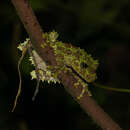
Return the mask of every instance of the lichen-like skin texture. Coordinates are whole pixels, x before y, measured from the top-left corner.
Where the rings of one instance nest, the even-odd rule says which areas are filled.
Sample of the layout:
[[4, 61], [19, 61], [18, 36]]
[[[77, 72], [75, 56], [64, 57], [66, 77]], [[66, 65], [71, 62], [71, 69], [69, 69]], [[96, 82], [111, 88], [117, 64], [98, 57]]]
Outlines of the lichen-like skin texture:
[[[77, 88], [80, 83], [83, 87], [83, 90], [81, 94], [78, 98], [81, 98], [83, 94], [83, 93], [87, 91], [89, 95], [91, 95], [89, 91], [88, 90], [88, 84], [81, 79], [83, 79], [87, 81], [89, 83], [93, 82], [97, 77], [96, 74], [96, 70], [99, 64], [98, 61], [93, 59], [90, 54], [87, 54], [84, 50], [77, 47], [75, 47], [70, 44], [62, 43], [62, 42], [57, 40], [58, 36], [57, 32], [53, 31], [54, 32], [46, 33], [43, 36], [51, 47], [54, 49], [54, 53], [56, 58], [57, 64], [57, 66], [51, 66], [52, 70], [55, 68], [58, 70], [54, 74], [57, 79], [58, 74], [69, 69], [69, 71], [70, 69], [77, 80], [77, 82], [73, 85]], [[74, 73], [75, 72], [77, 73]]]
[[[41, 81], [47, 80], [49, 82], [60, 82], [58, 79], [58, 75], [62, 72], [66, 72], [67, 70], [71, 71], [74, 76], [77, 80], [74, 84], [75, 88], [79, 86], [80, 83], [83, 87], [81, 94], [78, 97], [79, 100], [83, 95], [86, 91], [89, 95], [91, 95], [89, 91], [88, 90], [88, 83], [90, 83], [94, 81], [97, 77], [96, 74], [96, 70], [98, 66], [98, 61], [93, 59], [90, 54], [87, 54], [84, 50], [77, 47], [72, 46], [71, 44], [67, 44], [57, 40], [58, 36], [58, 33], [54, 31], [51, 32], [43, 34], [43, 37], [46, 41], [46, 43], [41, 43], [41, 47], [44, 49], [44, 48], [47, 44], [51, 46], [54, 50], [54, 55], [56, 59], [57, 65], [55, 66], [47, 66], [46, 64], [40, 57], [35, 50], [32, 51], [33, 55], [34, 56], [30, 58], [31, 61], [34, 66], [37, 66], [38, 70], [39, 70], [38, 73]], [[31, 73], [32, 79], [33, 79], [37, 78], [36, 74], [36, 70], [33, 70]], [[22, 49], [24, 44], [22, 44], [21, 43]], [[35, 65], [34, 60], [34, 58], [36, 63]], [[19, 47], [20, 49], [20, 44]]]

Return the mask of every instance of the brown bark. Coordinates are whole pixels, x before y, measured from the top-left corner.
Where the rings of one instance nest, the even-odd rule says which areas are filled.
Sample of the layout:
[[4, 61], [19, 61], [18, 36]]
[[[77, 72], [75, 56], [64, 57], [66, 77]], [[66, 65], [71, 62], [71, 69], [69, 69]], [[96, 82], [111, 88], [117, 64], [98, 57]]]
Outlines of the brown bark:
[[[76, 80], [73, 75], [69, 72], [65, 73], [63, 72], [59, 77], [60, 81], [61, 81], [65, 88], [71, 95], [80, 105], [81, 107], [102, 129], [107, 130], [121, 130], [121, 129], [118, 124], [117, 124], [104, 112], [100, 106], [96, 104], [96, 102], [92, 99], [93, 98], [86, 95], [88, 94], [84, 94], [84, 95], [79, 101], [76, 97], [80, 95], [82, 89], [82, 85], [77, 88], [74, 87], [74, 84]], [[24, 26], [30, 37], [33, 45], [38, 54], [47, 62], [47, 64], [55, 65], [56, 63], [55, 57], [53, 51], [53, 50], [49, 45], [43, 49], [42, 47], [41, 49], [41, 43], [46, 41], [42, 38], [42, 34], [43, 32], [34, 14], [32, 9], [27, 0], [12, 0], [13, 5], [14, 5], [21, 20], [24, 25]]]

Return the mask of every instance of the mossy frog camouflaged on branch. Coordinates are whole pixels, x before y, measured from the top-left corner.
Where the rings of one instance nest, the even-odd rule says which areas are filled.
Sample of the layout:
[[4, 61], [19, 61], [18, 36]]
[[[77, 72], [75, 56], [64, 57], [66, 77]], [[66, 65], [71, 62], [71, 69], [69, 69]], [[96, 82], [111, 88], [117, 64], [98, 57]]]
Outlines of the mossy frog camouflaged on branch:
[[64, 42], [60, 41], [57, 39], [59, 35], [57, 32], [53, 31], [52, 32], [46, 33], [43, 34], [43, 38], [44, 38], [46, 42], [45, 43], [41, 43], [41, 47], [44, 49], [45, 46], [48, 45], [53, 48], [54, 52], [54, 55], [56, 59], [57, 65], [55, 66], [47, 65], [43, 58], [42, 59], [31, 45], [31, 44], [27, 47], [27, 44], [29, 44], [30, 39], [28, 37], [24, 43], [20, 43], [18, 47], [18, 49], [22, 51], [23, 54], [23, 50], [27, 49], [31, 48], [31, 51], [29, 59], [31, 62], [31, 64], [35, 66], [35, 70], [32, 70], [32, 72], [30, 72], [32, 79], [36, 79], [39, 81], [47, 81], [48, 83], [52, 82], [56, 83], [56, 82], [60, 83], [60, 81], [58, 78], [59, 74], [63, 73], [61, 72], [71, 71], [76, 80], [75, 84], [74, 82], [74, 87], [76, 88], [81, 84], [83, 88], [81, 94], [76, 98], [80, 99], [86, 91], [89, 94], [87, 95], [91, 95], [91, 94], [88, 89], [88, 83], [94, 82], [97, 77], [96, 75], [96, 71], [98, 66], [99, 65], [98, 60], [94, 60], [91, 55], [84, 51], [84, 50], [67, 43], [62, 43]]

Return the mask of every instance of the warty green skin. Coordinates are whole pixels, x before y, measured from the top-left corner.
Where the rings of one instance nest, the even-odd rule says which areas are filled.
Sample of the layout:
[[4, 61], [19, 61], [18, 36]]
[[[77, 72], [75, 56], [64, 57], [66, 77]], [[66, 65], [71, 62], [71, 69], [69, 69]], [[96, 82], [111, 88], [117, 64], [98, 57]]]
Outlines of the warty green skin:
[[[51, 32], [42, 34], [44, 39], [45, 39], [46, 43], [41, 43], [41, 47], [43, 48], [49, 44], [54, 50], [54, 54], [56, 59], [57, 65], [55, 66], [47, 66], [43, 59], [40, 58], [40, 57], [35, 50], [32, 51], [34, 56], [34, 57], [30, 57], [30, 59], [33, 65], [38, 68], [39, 72], [38, 73], [41, 81], [48, 81], [48, 83], [52, 82], [57, 83], [55, 82], [60, 82], [58, 78], [58, 75], [62, 72], [71, 71], [76, 80], [76, 81], [74, 84], [75, 87], [77, 87], [81, 84], [83, 87], [81, 94], [76, 98], [80, 99], [82, 97], [85, 92], [87, 92], [90, 96], [91, 94], [88, 89], [88, 83], [94, 82], [97, 77], [96, 74], [96, 70], [99, 64], [98, 61], [93, 59], [91, 55], [84, 51], [84, 50], [74, 46], [70, 44], [67, 44], [57, 40], [58, 36], [58, 33], [54, 31]], [[32, 79], [36, 79], [37, 78], [36, 74], [36, 70], [31, 71], [31, 75]], [[27, 41], [24, 41], [26, 42], [20, 44], [18, 48], [22, 51], [22, 47], [23, 49], [26, 43], [27, 45]], [[34, 58], [35, 58], [36, 64], [34, 62]]]
[[[88, 92], [89, 95], [91, 95], [89, 91], [88, 90], [88, 83], [94, 82], [97, 77], [96, 74], [96, 70], [99, 64], [98, 61], [93, 59], [91, 55], [84, 51], [84, 50], [74, 46], [70, 44], [62, 43], [62, 42], [57, 40], [58, 36], [58, 33], [54, 31], [51, 31], [53, 32], [43, 34], [43, 37], [50, 46], [54, 49], [54, 53], [56, 58], [57, 64], [57, 66], [49, 66], [47, 67], [53, 70], [54, 69], [58, 70], [52, 75], [56, 78], [58, 78], [58, 76], [61, 72], [69, 70], [73, 73], [74, 76], [77, 80], [77, 82], [73, 85], [77, 88], [80, 83], [83, 87], [83, 88], [82, 92], [78, 98], [80, 99], [85, 92]], [[45, 44], [46, 45], [41, 45], [43, 46], [47, 45]], [[76, 73], [72, 72], [75, 71]], [[83, 78], [84, 80], [84, 81], [82, 80]], [[84, 82], [85, 81], [87, 82]]]

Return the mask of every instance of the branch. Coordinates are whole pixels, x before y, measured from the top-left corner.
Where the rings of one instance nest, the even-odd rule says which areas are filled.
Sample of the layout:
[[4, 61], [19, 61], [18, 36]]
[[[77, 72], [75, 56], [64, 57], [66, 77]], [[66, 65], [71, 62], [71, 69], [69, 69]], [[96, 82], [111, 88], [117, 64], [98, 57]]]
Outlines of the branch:
[[[42, 36], [43, 32], [35, 16], [31, 7], [28, 2], [28, 0], [12, 0], [13, 5], [14, 5], [19, 16], [25, 28], [29, 35], [33, 45], [38, 54], [43, 58], [46, 63], [51, 65], [55, 65], [57, 64], [56, 61], [54, 54], [53, 47], [52, 49], [49, 45], [44, 48], [45, 49], [41, 48], [41, 43], [46, 41], [42, 38]], [[102, 110], [100, 106], [98, 106], [94, 100], [86, 94], [79, 100], [77, 98], [80, 94], [82, 90], [82, 86], [81, 85], [77, 88], [74, 87], [74, 84], [76, 80], [69, 70], [68, 72], [64, 72], [58, 76], [61, 82], [64, 86], [65, 88], [71, 95], [80, 105], [83, 110], [87, 113], [102, 129], [109, 130], [121, 130], [121, 128]]]

